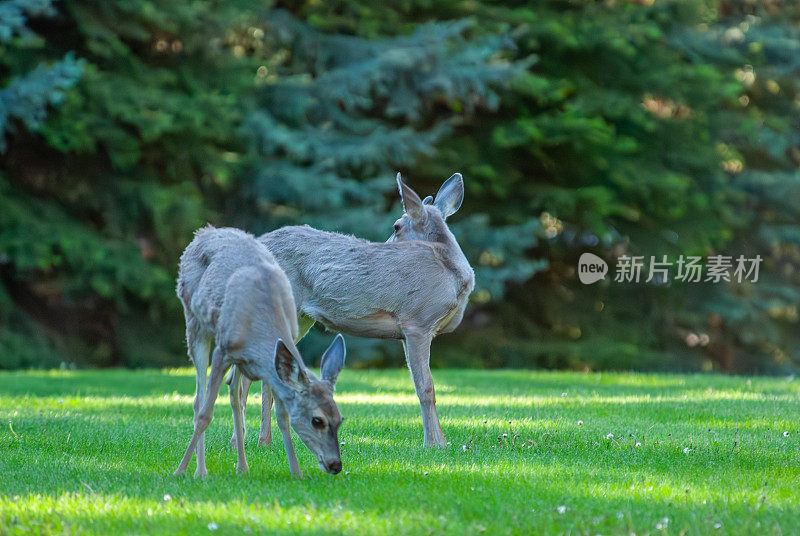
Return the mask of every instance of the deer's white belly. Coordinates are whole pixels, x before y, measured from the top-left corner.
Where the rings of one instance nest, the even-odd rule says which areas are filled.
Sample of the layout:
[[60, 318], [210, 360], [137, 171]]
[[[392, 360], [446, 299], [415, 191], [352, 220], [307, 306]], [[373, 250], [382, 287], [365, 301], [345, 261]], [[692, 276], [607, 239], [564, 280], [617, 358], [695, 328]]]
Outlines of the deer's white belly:
[[387, 311], [380, 310], [374, 313], [364, 316], [355, 318], [349, 317], [339, 317], [320, 308], [309, 308], [303, 312], [325, 325], [327, 329], [361, 337], [372, 338], [399, 339], [403, 337], [395, 316]]

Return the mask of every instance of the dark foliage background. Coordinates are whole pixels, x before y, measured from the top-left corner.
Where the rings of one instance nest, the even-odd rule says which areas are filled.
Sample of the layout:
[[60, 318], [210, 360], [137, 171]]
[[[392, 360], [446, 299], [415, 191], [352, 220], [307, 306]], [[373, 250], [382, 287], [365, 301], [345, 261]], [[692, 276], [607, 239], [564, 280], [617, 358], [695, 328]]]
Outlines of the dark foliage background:
[[[173, 289], [177, 259], [194, 229], [206, 223], [241, 226], [258, 233], [296, 221], [384, 241], [400, 209], [392, 176], [399, 169], [422, 195], [432, 194], [454, 170], [466, 176], [466, 201], [451, 225], [477, 272], [477, 288], [461, 329], [434, 342], [434, 366], [518, 366], [786, 372], [800, 365], [798, 266], [800, 259], [800, 8], [772, 0], [507, 1], [269, 2], [199, 0], [191, 3], [136, 0], [0, 0], [0, 368], [55, 366], [164, 366], [184, 363], [182, 313]], [[587, 250], [614, 262], [619, 255], [761, 255], [764, 260], [758, 283], [704, 284], [579, 284], [576, 259]], [[349, 338], [349, 362], [364, 365], [402, 364], [400, 345]], [[311, 356], [328, 337], [316, 334], [302, 344]]]

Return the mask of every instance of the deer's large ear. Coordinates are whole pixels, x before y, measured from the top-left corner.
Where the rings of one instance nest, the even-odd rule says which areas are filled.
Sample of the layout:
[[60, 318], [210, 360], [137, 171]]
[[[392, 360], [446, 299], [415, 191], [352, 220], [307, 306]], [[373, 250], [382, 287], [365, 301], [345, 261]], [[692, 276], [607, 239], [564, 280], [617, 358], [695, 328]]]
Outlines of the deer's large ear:
[[424, 214], [423, 204], [417, 193], [404, 183], [400, 174], [398, 171], [396, 178], [401, 199], [405, 213], [415, 220], [419, 220], [423, 218]]
[[334, 386], [339, 375], [344, 365], [346, 353], [346, 349], [344, 339], [341, 333], [337, 335], [322, 357], [321, 364], [321, 378]]
[[441, 211], [445, 219], [456, 212], [460, 207], [463, 201], [464, 195], [464, 189], [463, 178], [460, 173], [454, 173], [448, 180], [444, 182], [437, 193], [433, 204]]
[[275, 366], [277, 374], [280, 380], [289, 387], [294, 390], [299, 390], [308, 386], [309, 382], [307, 375], [298, 360], [285, 344], [282, 339], [278, 339], [276, 343], [275, 352]]

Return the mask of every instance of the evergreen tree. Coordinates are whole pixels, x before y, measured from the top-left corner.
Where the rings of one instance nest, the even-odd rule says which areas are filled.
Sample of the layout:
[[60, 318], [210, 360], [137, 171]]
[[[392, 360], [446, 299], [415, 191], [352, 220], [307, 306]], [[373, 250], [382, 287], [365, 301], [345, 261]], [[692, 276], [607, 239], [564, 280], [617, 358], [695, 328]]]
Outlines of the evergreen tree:
[[[0, 251], [2, 271], [0, 324], [5, 342], [18, 351], [4, 353], [0, 366], [27, 366], [58, 361], [100, 364], [172, 364], [183, 355], [181, 313], [174, 296], [175, 260], [197, 226], [214, 215], [214, 198], [229, 190], [236, 172], [237, 130], [242, 113], [238, 95], [253, 80], [249, 64], [234, 55], [225, 40], [237, 38], [236, 26], [243, 20], [233, 5], [226, 11], [207, 1], [187, 6], [167, 2], [156, 10], [149, 1], [119, 2], [59, 2], [51, 9], [41, 2], [3, 2], [5, 14], [14, 9], [28, 18], [25, 31], [17, 19], [4, 18], [3, 35], [12, 35], [0, 50], [0, 73], [11, 82], [2, 90], [8, 116], [20, 118], [4, 128], [13, 132], [0, 162]], [[42, 124], [46, 105], [62, 100]], [[42, 343], [24, 352], [26, 339]], [[72, 91], [64, 93], [82, 70], [83, 74]], [[28, 72], [29, 65], [53, 65]]]
[[[797, 364], [796, 324], [797, 296], [792, 264], [795, 209], [790, 201], [796, 177], [797, 109], [795, 103], [797, 8], [746, 2], [487, 2], [465, 4], [454, 2], [324, 5], [304, 2], [301, 10], [331, 26], [366, 35], [394, 32], [413, 22], [474, 16], [485, 33], [508, 28], [521, 58], [536, 54], [540, 60], [515, 80], [497, 112], [477, 115], [440, 143], [436, 158], [422, 166], [436, 171], [456, 163], [473, 180], [467, 187], [489, 213], [493, 224], [537, 218], [540, 222], [538, 247], [511, 253], [549, 261], [548, 269], [507, 294], [507, 300], [473, 308], [473, 322], [482, 327], [461, 335], [492, 364], [588, 367], [718, 368], [731, 371], [776, 370]], [[579, 285], [574, 271], [581, 252], [591, 250], [612, 260], [623, 253], [654, 256], [729, 254], [768, 257], [757, 285]], [[478, 257], [478, 266], [494, 262], [490, 254]], [[748, 82], [755, 71], [761, 84]]]
[[[33, 19], [29, 27], [48, 38], [25, 44], [16, 40], [0, 54], [0, 64], [13, 76], [30, 61], [47, 62], [73, 53], [85, 67], [82, 78], [44, 124], [31, 124], [28, 133], [15, 133], [2, 159], [4, 211], [0, 221], [0, 251], [3, 255], [4, 329], [17, 330], [6, 318], [21, 317], [39, 333], [60, 359], [97, 364], [153, 365], [180, 362], [183, 356], [181, 311], [173, 292], [176, 261], [195, 228], [205, 223], [240, 224], [257, 233], [283, 223], [305, 223], [384, 238], [398, 214], [393, 171], [413, 165], [419, 156], [435, 152], [435, 143], [459, 120], [477, 108], [497, 106], [493, 87], [512, 76], [515, 68], [497, 59], [503, 54], [501, 39], [471, 40], [468, 23], [458, 22], [421, 27], [403, 37], [381, 40], [326, 34], [296, 20], [289, 12], [262, 12], [260, 4], [197, 2], [190, 5], [139, 1], [66, 1], [59, 3], [54, 17]], [[505, 279], [531, 272], [523, 263], [516, 268], [491, 277]], [[479, 229], [484, 220], [469, 220]]]

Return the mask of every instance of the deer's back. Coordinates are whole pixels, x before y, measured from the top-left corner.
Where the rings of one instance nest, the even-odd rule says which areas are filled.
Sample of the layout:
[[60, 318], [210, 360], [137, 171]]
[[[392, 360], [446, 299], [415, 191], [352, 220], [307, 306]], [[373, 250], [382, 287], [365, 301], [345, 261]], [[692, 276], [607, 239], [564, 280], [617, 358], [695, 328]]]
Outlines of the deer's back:
[[430, 325], [458, 309], [460, 300], [465, 301], [472, 284], [472, 272], [467, 263], [466, 270], [454, 264], [444, 245], [425, 242], [376, 243], [346, 235], [317, 230], [307, 226], [290, 226], [262, 235], [259, 239], [273, 254], [290, 279], [297, 308], [330, 327], [362, 336], [400, 338], [399, 326], [413, 322]]
[[277, 262], [270, 252], [250, 234], [238, 229], [205, 227], [196, 232], [195, 237], [182, 254], [179, 266], [177, 293], [185, 308], [210, 330], [215, 330], [219, 312], [222, 306], [227, 282], [236, 270], [244, 266], [264, 265], [277, 267]]

